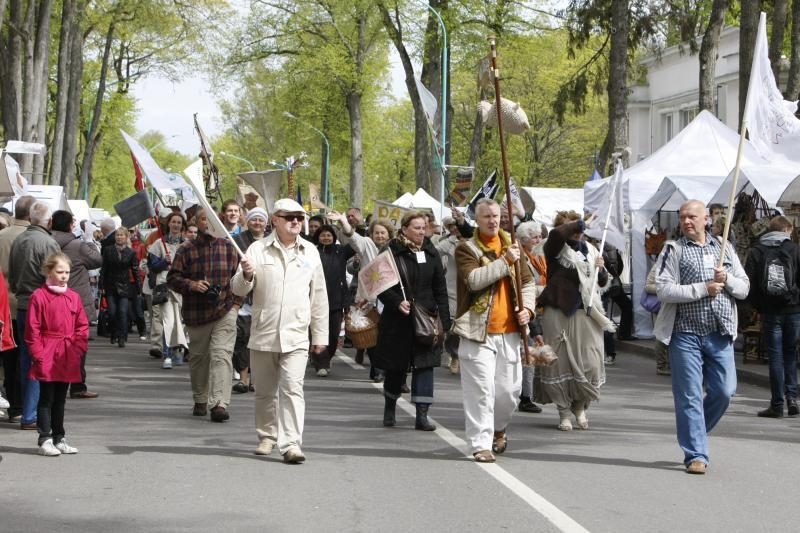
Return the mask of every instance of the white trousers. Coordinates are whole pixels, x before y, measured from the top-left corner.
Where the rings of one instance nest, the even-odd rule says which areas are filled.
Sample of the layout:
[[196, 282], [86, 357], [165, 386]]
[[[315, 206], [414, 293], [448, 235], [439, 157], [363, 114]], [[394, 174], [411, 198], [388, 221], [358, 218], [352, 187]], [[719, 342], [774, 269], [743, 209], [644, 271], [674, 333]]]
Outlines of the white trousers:
[[517, 407], [522, 381], [522, 370], [519, 352], [521, 341], [518, 333], [489, 334], [485, 342], [480, 343], [461, 337], [459, 347], [460, 372], [464, 401], [466, 438], [472, 453], [482, 450], [491, 450], [494, 431], [502, 431], [506, 429]]
[[304, 422], [305, 407], [303, 385], [308, 356], [308, 349], [301, 349], [286, 353], [270, 352], [251, 349], [250, 354], [251, 377], [255, 383], [255, 413], [256, 431], [260, 441], [268, 440], [277, 445], [281, 455], [292, 447], [301, 445]]

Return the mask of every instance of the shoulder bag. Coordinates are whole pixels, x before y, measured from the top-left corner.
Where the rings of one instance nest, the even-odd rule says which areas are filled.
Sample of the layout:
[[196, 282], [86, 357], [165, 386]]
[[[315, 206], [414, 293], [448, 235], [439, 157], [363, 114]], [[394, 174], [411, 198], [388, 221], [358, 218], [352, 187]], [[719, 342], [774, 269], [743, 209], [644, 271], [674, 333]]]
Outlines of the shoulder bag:
[[[440, 347], [443, 343], [444, 339], [444, 328], [438, 310], [430, 311], [423, 306], [416, 304], [413, 292], [411, 295], [411, 315], [415, 338], [418, 343], [427, 346], [434, 348]], [[400, 259], [399, 263], [401, 268], [405, 274], [409, 291], [411, 291], [411, 287], [409, 283], [409, 277], [407, 274], [404, 260]]]

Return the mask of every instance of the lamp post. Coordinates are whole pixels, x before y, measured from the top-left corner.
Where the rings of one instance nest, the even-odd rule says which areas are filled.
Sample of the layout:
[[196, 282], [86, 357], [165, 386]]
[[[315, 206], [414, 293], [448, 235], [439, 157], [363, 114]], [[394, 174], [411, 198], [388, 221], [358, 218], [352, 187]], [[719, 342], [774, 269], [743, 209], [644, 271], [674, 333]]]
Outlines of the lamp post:
[[220, 151], [219, 154], [224, 157], [227, 157], [235, 159], [244, 162], [250, 166], [252, 171], [256, 171], [256, 167], [248, 160], [242, 157], [231, 154], [224, 151]]
[[295, 168], [309, 168], [310, 165], [306, 159], [307, 156], [305, 152], [301, 152], [297, 157], [293, 156], [289, 156], [282, 162], [278, 162], [273, 160], [268, 163], [274, 167], [287, 171], [287, 194], [289, 198], [295, 198], [294, 189], [294, 183], [293, 172]]
[[326, 147], [325, 151], [324, 174], [323, 183], [324, 187], [323, 200], [326, 206], [330, 206], [329, 199], [329, 194], [330, 184], [329, 180], [330, 158], [330, 148], [329, 141], [323, 132], [289, 112], [285, 111], [283, 114], [285, 117], [293, 119], [310, 128], [319, 134], [323, 138]]

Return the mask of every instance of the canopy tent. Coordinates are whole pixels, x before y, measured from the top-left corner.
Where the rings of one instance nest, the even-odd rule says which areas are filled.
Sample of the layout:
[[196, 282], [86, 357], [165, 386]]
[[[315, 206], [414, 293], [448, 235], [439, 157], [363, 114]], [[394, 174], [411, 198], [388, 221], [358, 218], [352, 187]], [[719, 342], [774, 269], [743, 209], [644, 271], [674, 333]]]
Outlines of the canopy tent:
[[582, 189], [531, 187], [520, 187], [520, 197], [526, 212], [530, 212], [535, 202], [535, 209], [533, 209], [533, 219], [552, 227], [556, 212], [564, 210], [573, 210], [579, 213], [583, 213], [583, 198]]
[[72, 212], [77, 225], [79, 225], [81, 221], [86, 220], [91, 220], [90, 211], [90, 207], [88, 202], [84, 200], [77, 200], [69, 199], [67, 201], [71, 212]]
[[[643, 160], [625, 169], [623, 180], [623, 194], [626, 212], [638, 210], [654, 195], [665, 176], [691, 175], [710, 176], [727, 176], [735, 166], [739, 140], [739, 135], [709, 112], [704, 110], [668, 143]], [[611, 178], [586, 182], [584, 186], [584, 205], [586, 211], [594, 213], [600, 211], [607, 197], [606, 189]], [[746, 141], [742, 158], [742, 167], [755, 166], [766, 163]]]
[[637, 210], [632, 213], [631, 227], [632, 271], [634, 315], [634, 323], [637, 336], [644, 338], [652, 337], [652, 323], [651, 314], [639, 305], [639, 298], [644, 288], [647, 275], [650, 267], [645, 250], [645, 231], [651, 224], [652, 218], [660, 211], [677, 211], [684, 202], [690, 199], [697, 199], [706, 204], [727, 177], [723, 176], [669, 176], [664, 178], [653, 195]]
[[[60, 210], [64, 210], [72, 212], [69, 205], [62, 186], [40, 185], [34, 185], [28, 184], [25, 189], [24, 194], [32, 196], [38, 201], [42, 201], [48, 204], [52, 211]], [[22, 197], [19, 195], [3, 206], [9, 209], [13, 213], [13, 205], [18, 197]]]
[[[440, 202], [435, 199], [420, 187], [412, 196], [408, 191], [392, 203], [395, 205], [408, 208], [427, 208], [432, 211], [438, 223], [441, 224], [443, 216], [443, 206]], [[449, 207], [444, 215], [445, 216], [450, 213]]]
[[[778, 206], [781, 199], [785, 197], [784, 203], [795, 197], [795, 202], [800, 202], [800, 186], [789, 190], [793, 183], [800, 173], [800, 163], [793, 163], [787, 160], [783, 160], [765, 164], [741, 167], [737, 185], [736, 198], [743, 192], [751, 195], [756, 191], [772, 207]], [[719, 203], [723, 205], [728, 205], [733, 179], [733, 172], [732, 170], [708, 203]]]

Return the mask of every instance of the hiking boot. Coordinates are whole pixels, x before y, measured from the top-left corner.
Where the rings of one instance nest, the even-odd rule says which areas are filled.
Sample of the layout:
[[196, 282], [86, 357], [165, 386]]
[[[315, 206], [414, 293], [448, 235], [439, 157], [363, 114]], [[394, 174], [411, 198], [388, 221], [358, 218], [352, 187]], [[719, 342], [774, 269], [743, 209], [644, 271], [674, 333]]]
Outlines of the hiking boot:
[[225, 407], [219, 405], [215, 406], [217, 407], [212, 408], [210, 414], [210, 418], [212, 422], [218, 422], [220, 423], [229, 420], [230, 416]]
[[205, 403], [195, 403], [193, 409], [193, 413], [192, 411], [193, 416], [205, 416], [207, 413], [207, 404]]
[[396, 425], [396, 418], [395, 414], [396, 404], [396, 399], [385, 397], [385, 403], [383, 419], [383, 427], [392, 427]]
[[800, 412], [796, 399], [787, 399], [788, 415], [790, 417], [797, 417]]
[[537, 405], [528, 397], [521, 397], [519, 407], [518, 407], [520, 412], [537, 413], [542, 413], [542, 408]]
[[771, 404], [769, 407], [757, 413], [757, 417], [774, 418], [783, 418], [784, 415], [782, 407], [780, 408], [774, 408]]
[[428, 421], [428, 416], [429, 404], [416, 404], [416, 412], [415, 429], [422, 431], [436, 431], [436, 426]]

